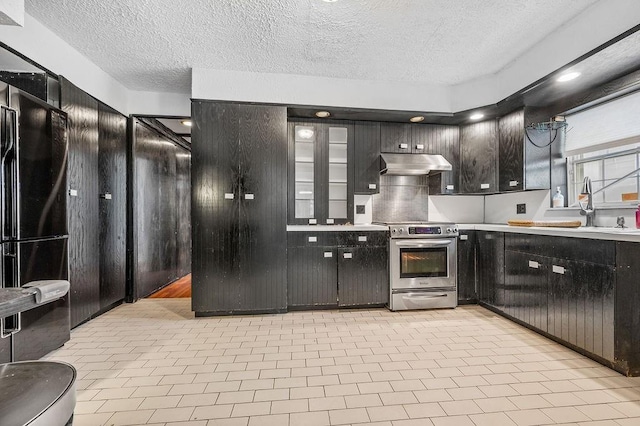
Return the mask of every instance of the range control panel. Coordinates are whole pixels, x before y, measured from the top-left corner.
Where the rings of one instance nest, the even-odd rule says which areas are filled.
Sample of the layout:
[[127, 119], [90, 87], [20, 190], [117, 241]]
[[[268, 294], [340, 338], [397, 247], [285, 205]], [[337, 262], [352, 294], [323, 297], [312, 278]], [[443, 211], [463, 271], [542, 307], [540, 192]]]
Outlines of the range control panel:
[[415, 225], [391, 225], [390, 230], [391, 238], [434, 238], [441, 237], [439, 238], [458, 237], [458, 227], [454, 224], [436, 224]]

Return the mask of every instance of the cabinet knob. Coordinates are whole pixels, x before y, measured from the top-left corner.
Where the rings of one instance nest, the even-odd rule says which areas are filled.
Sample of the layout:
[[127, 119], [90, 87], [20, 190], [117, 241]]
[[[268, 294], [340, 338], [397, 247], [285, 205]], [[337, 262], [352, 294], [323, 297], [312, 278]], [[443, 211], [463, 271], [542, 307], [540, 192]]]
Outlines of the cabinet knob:
[[103, 194], [100, 194], [100, 197], [101, 199], [110, 200], [112, 199], [112, 194], [108, 192], [107, 192]]
[[235, 197], [234, 193], [225, 193], [224, 195], [224, 199], [229, 200], [233, 200]]
[[333, 257], [333, 253], [330, 251], [328, 252], [324, 252], [324, 258], [331, 258]]
[[352, 253], [346, 252], [344, 253], [343, 254], [343, 258], [346, 259], [351, 259], [352, 257]]
[[406, 143], [401, 143], [400, 145], [399, 143], [399, 148], [402, 149], [408, 149], [408, 144]]
[[422, 144], [417, 144], [415, 148], [418, 150], [424, 150], [424, 145]]
[[254, 200], [254, 194], [252, 193], [245, 193], [244, 197], [246, 201], [247, 200]]
[[552, 272], [557, 274], [561, 274], [564, 275], [565, 273], [565, 268], [560, 266], [554, 265], [552, 267]]

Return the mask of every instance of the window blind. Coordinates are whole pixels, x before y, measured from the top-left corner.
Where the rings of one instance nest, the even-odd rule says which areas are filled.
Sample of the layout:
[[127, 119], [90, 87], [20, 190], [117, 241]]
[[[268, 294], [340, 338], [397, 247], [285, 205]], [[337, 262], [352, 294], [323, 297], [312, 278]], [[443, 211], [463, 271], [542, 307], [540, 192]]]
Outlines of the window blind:
[[638, 91], [583, 111], [566, 116], [568, 127], [565, 147], [567, 156], [579, 154], [590, 151], [615, 147], [640, 142], [640, 91]]

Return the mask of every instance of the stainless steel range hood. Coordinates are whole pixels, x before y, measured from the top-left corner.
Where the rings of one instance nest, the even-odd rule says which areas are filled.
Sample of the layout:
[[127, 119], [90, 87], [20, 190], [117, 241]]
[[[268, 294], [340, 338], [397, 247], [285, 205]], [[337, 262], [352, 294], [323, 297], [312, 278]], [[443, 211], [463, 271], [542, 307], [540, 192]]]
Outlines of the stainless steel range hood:
[[452, 166], [442, 155], [428, 154], [405, 154], [381, 153], [381, 169], [380, 174], [393, 175], [425, 175], [439, 173], [452, 170]]

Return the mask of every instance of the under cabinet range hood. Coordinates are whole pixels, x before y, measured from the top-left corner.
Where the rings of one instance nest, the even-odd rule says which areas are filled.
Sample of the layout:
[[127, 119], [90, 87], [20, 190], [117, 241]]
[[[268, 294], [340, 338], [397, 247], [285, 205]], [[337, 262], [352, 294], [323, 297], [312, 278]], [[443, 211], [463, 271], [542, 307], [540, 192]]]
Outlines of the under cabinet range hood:
[[442, 155], [430, 154], [407, 154], [381, 153], [381, 169], [380, 174], [393, 175], [423, 175], [434, 174], [452, 170], [452, 166]]

